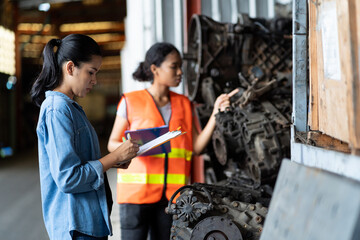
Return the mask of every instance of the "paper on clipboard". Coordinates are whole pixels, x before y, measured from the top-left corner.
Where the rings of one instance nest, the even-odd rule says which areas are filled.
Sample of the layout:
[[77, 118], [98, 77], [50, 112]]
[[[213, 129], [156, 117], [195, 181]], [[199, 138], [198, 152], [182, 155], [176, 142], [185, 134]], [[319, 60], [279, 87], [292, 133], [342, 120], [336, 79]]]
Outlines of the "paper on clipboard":
[[154, 148], [163, 144], [177, 137], [186, 133], [187, 132], [183, 132], [179, 129], [180, 130], [170, 131], [144, 144], [139, 147], [139, 152], [138, 150], [137, 156], [139, 156]]

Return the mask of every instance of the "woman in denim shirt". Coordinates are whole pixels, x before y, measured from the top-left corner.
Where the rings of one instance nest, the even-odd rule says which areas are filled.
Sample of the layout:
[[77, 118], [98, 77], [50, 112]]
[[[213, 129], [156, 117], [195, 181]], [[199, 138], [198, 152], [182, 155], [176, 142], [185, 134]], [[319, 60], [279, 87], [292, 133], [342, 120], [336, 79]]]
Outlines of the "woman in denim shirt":
[[111, 193], [105, 172], [114, 165], [127, 168], [132, 158], [136, 156], [138, 145], [130, 140], [127, 141], [113, 152], [101, 158], [101, 155], [97, 135], [80, 105], [74, 101], [74, 97], [84, 97], [97, 82], [96, 75], [100, 68], [102, 59], [99, 46], [93, 39], [87, 36], [78, 34], [73, 34], [61, 39], [53, 39], [48, 42], [43, 51], [43, 66], [40, 74], [32, 87], [31, 94], [33, 101], [39, 106], [41, 105], [37, 128], [42, 207], [45, 225], [50, 238], [62, 240], [71, 239], [107, 239], [107, 235], [112, 235], [110, 213], [112, 204]]

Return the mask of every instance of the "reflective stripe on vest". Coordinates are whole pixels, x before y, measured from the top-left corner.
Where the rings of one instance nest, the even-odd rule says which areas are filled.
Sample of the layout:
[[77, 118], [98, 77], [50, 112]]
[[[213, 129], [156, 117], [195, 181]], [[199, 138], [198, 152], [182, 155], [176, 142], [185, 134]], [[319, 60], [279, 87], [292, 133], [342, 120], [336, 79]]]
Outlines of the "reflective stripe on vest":
[[[187, 150], [185, 149], [173, 148], [172, 147], [171, 152], [168, 153], [168, 157], [171, 158], [183, 158], [187, 160], [185, 161], [191, 161], [192, 157], [192, 151]], [[155, 154], [157, 155], [152, 155], [150, 156], [157, 157], [162, 157], [162, 158], [166, 155], [164, 154]]]
[[[118, 174], [117, 181], [119, 183], [124, 183], [143, 184], [164, 184], [164, 174], [141, 174], [121, 173], [123, 174]], [[181, 174], [168, 174], [167, 177], [167, 184], [184, 184], [187, 182], [187, 178], [185, 175]]]

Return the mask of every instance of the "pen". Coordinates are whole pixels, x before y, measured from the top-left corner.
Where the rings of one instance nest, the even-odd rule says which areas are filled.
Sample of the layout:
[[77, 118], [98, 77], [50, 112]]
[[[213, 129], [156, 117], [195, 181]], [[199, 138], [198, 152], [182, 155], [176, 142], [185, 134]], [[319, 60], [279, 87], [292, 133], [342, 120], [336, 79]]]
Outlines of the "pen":
[[125, 137], [122, 137], [122, 141], [125, 142], [126, 141]]
[[127, 134], [127, 139], [130, 140], [131, 138], [130, 133]]

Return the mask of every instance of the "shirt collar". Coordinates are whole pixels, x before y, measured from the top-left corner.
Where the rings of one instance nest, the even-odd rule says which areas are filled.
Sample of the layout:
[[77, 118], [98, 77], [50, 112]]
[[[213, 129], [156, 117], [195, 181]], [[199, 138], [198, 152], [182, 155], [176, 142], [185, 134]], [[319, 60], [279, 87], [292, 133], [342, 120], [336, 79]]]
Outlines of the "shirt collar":
[[68, 102], [69, 102], [75, 106], [76, 107], [82, 110], [83, 110], [81, 106], [75, 101], [69, 97], [65, 94], [57, 91], [51, 91], [49, 90], [45, 92], [45, 97], [54, 96], [58, 96], [62, 98]]

